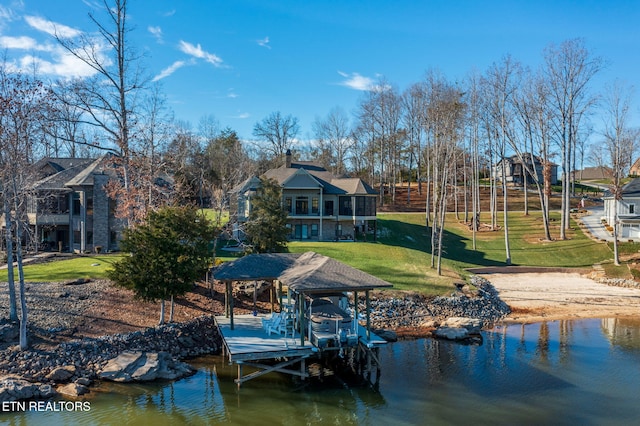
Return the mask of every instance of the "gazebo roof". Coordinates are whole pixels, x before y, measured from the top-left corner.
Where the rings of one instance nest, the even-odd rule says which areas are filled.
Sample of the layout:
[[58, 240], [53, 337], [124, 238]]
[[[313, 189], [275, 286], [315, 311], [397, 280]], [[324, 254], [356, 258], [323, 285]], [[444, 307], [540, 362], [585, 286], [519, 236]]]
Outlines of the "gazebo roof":
[[294, 291], [307, 294], [316, 293], [329, 293], [349, 291], [360, 291], [391, 287], [392, 284], [326, 256], [313, 252], [307, 252], [301, 255], [297, 254], [253, 254], [222, 265], [213, 273], [215, 279], [220, 280], [235, 281], [269, 279], [277, 279]]
[[266, 280], [276, 280], [287, 268], [292, 266], [300, 255], [299, 254], [279, 253], [271, 253], [267, 254], [251, 254], [229, 262], [225, 262], [215, 269], [212, 276], [217, 280], [222, 281], [243, 281]]

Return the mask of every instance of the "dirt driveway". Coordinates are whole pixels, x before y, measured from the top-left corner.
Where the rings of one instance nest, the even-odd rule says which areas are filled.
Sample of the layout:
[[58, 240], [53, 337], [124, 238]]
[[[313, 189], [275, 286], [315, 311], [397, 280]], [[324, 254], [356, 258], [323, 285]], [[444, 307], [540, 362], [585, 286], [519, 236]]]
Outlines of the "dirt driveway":
[[640, 289], [611, 286], [599, 283], [576, 272], [536, 272], [532, 273], [507, 273], [481, 274], [490, 281], [498, 291], [501, 298], [511, 307], [512, 312], [505, 320], [511, 322], [535, 322], [544, 320], [590, 318], [635, 317], [640, 318]]

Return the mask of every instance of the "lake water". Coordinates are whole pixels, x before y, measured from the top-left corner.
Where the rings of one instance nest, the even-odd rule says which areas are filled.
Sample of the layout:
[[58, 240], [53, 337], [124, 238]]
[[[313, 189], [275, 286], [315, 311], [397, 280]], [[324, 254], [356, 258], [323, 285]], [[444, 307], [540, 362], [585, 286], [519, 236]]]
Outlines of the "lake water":
[[177, 382], [148, 385], [128, 385], [104, 384], [92, 393], [90, 411], [58, 412], [27, 411], [22, 413], [0, 414], [0, 423], [14, 425], [195, 425], [218, 424], [243, 425], [344, 425], [505, 424], [630, 425], [640, 423], [640, 320], [605, 320], [558, 321], [526, 325], [507, 325], [483, 334], [483, 345], [463, 345], [430, 339], [403, 341], [387, 345], [380, 351], [383, 367], [378, 390], [365, 386], [350, 386], [331, 380], [325, 382], [295, 383], [290, 377], [274, 373], [246, 383], [239, 390], [233, 382], [238, 370], [224, 363], [221, 357], [205, 357], [191, 363], [199, 369], [196, 375]]

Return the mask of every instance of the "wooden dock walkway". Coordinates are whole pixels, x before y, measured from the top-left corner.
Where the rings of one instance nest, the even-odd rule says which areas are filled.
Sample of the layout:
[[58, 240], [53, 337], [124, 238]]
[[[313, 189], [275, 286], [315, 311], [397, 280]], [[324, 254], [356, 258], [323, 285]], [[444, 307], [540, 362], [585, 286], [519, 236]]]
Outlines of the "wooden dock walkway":
[[231, 362], [261, 359], [272, 359], [291, 356], [311, 355], [318, 350], [308, 341], [301, 347], [299, 338], [290, 336], [285, 337], [279, 334], [268, 335], [262, 326], [262, 319], [267, 317], [263, 315], [234, 315], [234, 330], [230, 326], [230, 318], [223, 316], [216, 316], [215, 319], [221, 334], [225, 348], [225, 352]]
[[[306, 368], [306, 359], [311, 358], [321, 357], [323, 350], [314, 345], [307, 339], [301, 346], [299, 336], [284, 336], [276, 333], [269, 335], [262, 326], [262, 321], [267, 315], [249, 315], [234, 315], [234, 327], [232, 331], [230, 318], [216, 315], [215, 319], [223, 341], [223, 356], [227, 357], [230, 363], [236, 363], [238, 367], [238, 378], [234, 380], [239, 386], [244, 382], [271, 372], [278, 372], [300, 377], [304, 379], [308, 378], [309, 374]], [[383, 339], [372, 332], [368, 340], [366, 328], [358, 325], [358, 342], [379, 367], [379, 362], [377, 358], [377, 348], [381, 345], [388, 343]], [[243, 371], [244, 366], [252, 367], [252, 372], [244, 376]], [[299, 363], [299, 368], [294, 369], [290, 367]], [[330, 348], [334, 350], [339, 348]]]

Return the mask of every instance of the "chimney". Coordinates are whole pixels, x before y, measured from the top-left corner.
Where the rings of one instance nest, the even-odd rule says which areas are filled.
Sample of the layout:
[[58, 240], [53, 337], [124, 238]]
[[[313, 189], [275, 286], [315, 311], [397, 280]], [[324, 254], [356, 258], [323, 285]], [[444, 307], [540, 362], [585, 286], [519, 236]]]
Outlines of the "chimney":
[[292, 162], [292, 154], [290, 149], [287, 149], [285, 156], [286, 158], [286, 164], [285, 162], [286, 168], [291, 168]]

